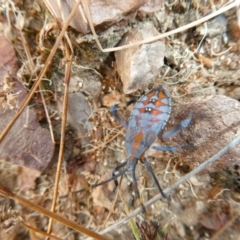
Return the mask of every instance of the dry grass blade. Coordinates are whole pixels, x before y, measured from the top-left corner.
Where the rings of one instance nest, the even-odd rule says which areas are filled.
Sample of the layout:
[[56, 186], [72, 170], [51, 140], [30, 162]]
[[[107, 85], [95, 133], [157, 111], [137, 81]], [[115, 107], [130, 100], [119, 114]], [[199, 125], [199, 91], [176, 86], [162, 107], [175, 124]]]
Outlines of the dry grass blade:
[[21, 225], [22, 225], [28, 229], [34, 232], [34, 233], [38, 233], [42, 235], [56, 240], [60, 240], [61, 239], [57, 237], [52, 235], [39, 230], [33, 227], [22, 222], [21, 221]]
[[[188, 180], [193, 176], [200, 172], [215, 161], [217, 160], [223, 155], [240, 143], [240, 135], [239, 135], [221, 150], [209, 159], [200, 165], [195, 169], [189, 173], [187, 174], [174, 184], [170, 187], [165, 190], [164, 193], [168, 196], [177, 188], [182, 184]], [[100, 234], [105, 234], [117, 228], [123, 224], [127, 223], [128, 221], [142, 212], [142, 208], [138, 208], [126, 217], [110, 227], [100, 232]], [[158, 200], [162, 199], [162, 194], [158, 194], [146, 203], [145, 202], [144, 206], [147, 207], [151, 205]]]
[[48, 109], [46, 103], [46, 101], [45, 101], [43, 92], [41, 90], [41, 86], [40, 84], [39, 91], [42, 101], [46, 115], [47, 120], [49, 128], [51, 134], [52, 142], [55, 143], [55, 140], [53, 132], [53, 127], [50, 116], [49, 115]]
[[82, 2], [85, 11], [86, 17], [88, 21], [93, 35], [96, 42], [98, 46], [102, 52], [108, 52], [117, 51], [125, 49], [143, 44], [153, 42], [162, 39], [171, 35], [185, 31], [190, 28], [194, 27], [203, 23], [233, 8], [238, 6], [240, 2], [236, 1], [235, 1], [208, 15], [196, 21], [190, 23], [186, 25], [173, 30], [159, 35], [159, 36], [148, 38], [144, 40], [129, 44], [125, 46], [110, 48], [103, 49], [98, 39], [98, 36], [95, 31], [91, 18], [90, 11], [88, 5], [88, 0], [83, 0]]
[[56, 42], [51, 50], [49, 55], [45, 63], [44, 67], [40, 73], [38, 77], [32, 87], [31, 90], [20, 108], [18, 110], [16, 114], [13, 119], [9, 122], [7, 126], [3, 131], [0, 136], [0, 141], [1, 143], [3, 139], [9, 130], [10, 129], [21, 114], [31, 99], [38, 87], [42, 79], [51, 63], [53, 57], [65, 33], [68, 26], [76, 11], [81, 0], [77, 0], [76, 4], [63, 27], [56, 41]]
[[4, 196], [14, 200], [27, 207], [42, 214], [59, 222], [65, 225], [70, 228], [80, 232], [86, 235], [95, 239], [103, 240], [107, 240], [107, 238], [96, 233], [86, 228], [81, 226], [74, 222], [64, 218], [59, 215], [48, 210], [23, 198], [15, 194], [6, 188], [2, 186], [0, 186], [0, 194]]
[[[68, 99], [69, 83], [71, 75], [71, 67], [73, 56], [72, 46], [70, 45], [71, 43], [65, 39], [64, 40], [65, 46], [66, 52], [65, 50], [67, 62], [65, 72], [65, 84], [64, 99], [63, 104], [62, 119], [61, 132], [60, 147], [58, 161], [57, 169], [55, 178], [54, 191], [52, 204], [51, 209], [52, 212], [56, 211], [55, 210], [58, 193], [58, 187], [61, 171], [62, 164], [63, 160], [64, 151], [65, 135], [65, 131], [67, 120], [67, 113]], [[53, 219], [50, 219], [49, 222], [48, 229], [47, 233], [51, 233], [52, 226], [53, 222]]]

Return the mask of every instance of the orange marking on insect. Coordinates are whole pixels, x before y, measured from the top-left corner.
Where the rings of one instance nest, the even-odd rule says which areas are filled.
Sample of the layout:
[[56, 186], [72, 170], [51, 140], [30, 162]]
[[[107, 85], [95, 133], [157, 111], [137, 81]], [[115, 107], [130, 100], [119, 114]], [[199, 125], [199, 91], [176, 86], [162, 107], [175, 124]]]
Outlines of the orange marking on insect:
[[168, 105], [158, 100], [156, 101], [155, 101], [154, 105], [157, 107], [164, 106]]
[[146, 95], [148, 98], [152, 98], [150, 97], [154, 96], [156, 91], [151, 91]]
[[144, 136], [142, 132], [138, 132], [135, 136], [132, 143], [132, 149], [133, 151], [132, 156], [136, 155], [135, 154], [135, 151], [138, 150], [141, 144], [141, 140], [142, 141]]
[[165, 93], [163, 91], [159, 91], [158, 95], [158, 99], [163, 99], [167, 97]]
[[143, 137], [143, 133], [142, 132], [138, 132], [135, 136], [133, 142], [134, 143], [140, 143], [142, 141]]
[[156, 116], [162, 113], [163, 112], [156, 109], [152, 109], [151, 112], [152, 115]]
[[[146, 108], [140, 108], [138, 109], [140, 113], [145, 113], [146, 112]], [[141, 116], [140, 115], [140, 117], [141, 117]]]
[[142, 101], [143, 104], [146, 105], [149, 103], [149, 99]]

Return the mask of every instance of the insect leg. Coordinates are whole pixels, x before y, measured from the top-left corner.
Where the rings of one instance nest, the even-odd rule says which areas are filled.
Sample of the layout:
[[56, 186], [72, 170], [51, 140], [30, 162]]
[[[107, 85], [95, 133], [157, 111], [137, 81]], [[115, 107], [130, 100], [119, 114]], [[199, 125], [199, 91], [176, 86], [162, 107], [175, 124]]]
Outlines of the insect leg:
[[[115, 105], [111, 106], [110, 111], [117, 121], [125, 128], [127, 128], [128, 124], [126, 120], [119, 116], [117, 109], [119, 108], [119, 105], [117, 104], [113, 104]], [[131, 100], [127, 102], [126, 105], [127, 106], [133, 103], [136, 100]]]
[[[90, 186], [77, 191], [71, 192], [74, 194], [83, 192], [88, 191], [92, 189], [105, 184], [111, 181], [116, 179], [124, 174], [128, 169], [129, 168], [125, 168], [117, 174], [110, 178], [106, 180], [96, 184], [90, 185]], [[68, 197], [68, 193], [67, 195], [63, 195], [59, 197], [62, 199]]]
[[128, 123], [127, 122], [126, 120], [120, 117], [117, 110], [119, 107], [119, 106], [120, 105], [117, 104], [113, 105], [110, 109], [110, 111], [117, 121], [125, 128], [127, 128]]
[[137, 199], [137, 200], [141, 205], [143, 212], [146, 212], [146, 210], [143, 204], [143, 202], [141, 198], [140, 199], [140, 194], [138, 189], [136, 177], [135, 170], [136, 164], [134, 164], [134, 166], [133, 164], [131, 168], [132, 172], [132, 182], [134, 187], [134, 191], [136, 195]]
[[150, 165], [146, 159], [145, 160], [145, 157], [143, 161], [148, 171], [154, 180], [158, 188], [160, 193], [161, 193], [162, 197], [166, 198], [166, 196], [163, 191], [162, 188], [161, 188], [159, 183]]
[[[117, 169], [119, 169], [125, 165], [126, 165], [127, 161], [128, 160], [124, 161], [125, 162], [121, 163], [115, 167], [114, 168], [112, 171], [112, 176], [114, 179], [115, 175], [115, 172], [119, 170]], [[117, 187], [118, 187], [118, 183], [117, 179], [114, 180], [115, 186], [115, 187], [113, 191], [114, 193]]]
[[188, 118], [185, 119], [180, 122], [180, 124], [179, 124], [170, 130], [166, 132], [162, 135], [162, 140], [164, 140], [171, 137], [181, 130], [182, 130], [188, 127], [192, 120], [193, 115], [192, 112], [193, 111], [191, 111], [188, 117]]
[[182, 144], [178, 147], [170, 146], [153, 146], [152, 149], [163, 151], [166, 151], [173, 152], [177, 151], [183, 147], [194, 148], [192, 145], [186, 144]]

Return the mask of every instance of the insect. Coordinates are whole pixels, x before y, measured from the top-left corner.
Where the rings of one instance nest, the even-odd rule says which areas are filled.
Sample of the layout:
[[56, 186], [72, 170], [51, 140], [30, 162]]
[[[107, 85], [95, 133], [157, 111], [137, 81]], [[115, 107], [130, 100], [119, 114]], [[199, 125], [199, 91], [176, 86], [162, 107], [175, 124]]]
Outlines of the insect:
[[[127, 160], [115, 167], [112, 172], [112, 178], [102, 182], [92, 185], [91, 184], [91, 189], [109, 182], [113, 179], [117, 188], [118, 185], [117, 178], [130, 170], [132, 175], [132, 182], [137, 199], [140, 201], [140, 196], [137, 184], [135, 170], [138, 160], [142, 161], [155, 182], [162, 196], [166, 197], [150, 165], [144, 156], [145, 151], [149, 148], [158, 135], [162, 132], [168, 121], [172, 110], [172, 102], [169, 92], [161, 85], [150, 90], [137, 101], [131, 113], [128, 122], [120, 117], [117, 110], [119, 107], [117, 103], [111, 107], [111, 112], [118, 122], [127, 129], [125, 144], [127, 155]], [[179, 131], [188, 127], [192, 120], [192, 113], [190, 112], [189, 116], [172, 129], [166, 132], [162, 136], [162, 141], [174, 135]], [[190, 146], [187, 144], [183, 144], [178, 147], [160, 146], [153, 146], [152, 148], [156, 150], [167, 151], [176, 151], [183, 146]], [[80, 190], [73, 193], [81, 192], [85, 190]], [[122, 168], [117, 174], [115, 173]]]

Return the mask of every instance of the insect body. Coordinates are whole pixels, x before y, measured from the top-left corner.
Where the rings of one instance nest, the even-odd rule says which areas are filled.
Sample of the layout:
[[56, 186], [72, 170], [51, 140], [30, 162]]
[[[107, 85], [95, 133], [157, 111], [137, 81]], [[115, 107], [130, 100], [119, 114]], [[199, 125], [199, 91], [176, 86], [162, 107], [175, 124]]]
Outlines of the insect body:
[[161, 86], [151, 90], [145, 95], [143, 95], [135, 105], [130, 116], [127, 129], [126, 138], [126, 149], [129, 159], [128, 158], [129, 164], [135, 158], [140, 158], [143, 153], [147, 150], [159, 134], [164, 128], [166, 124], [169, 119], [171, 112], [171, 99], [167, 91]]
[[[145, 95], [142, 96], [135, 105], [131, 113], [127, 127], [126, 139], [125, 144], [128, 157], [126, 163], [125, 169], [132, 169], [132, 174], [133, 182], [136, 194], [139, 199], [139, 196], [135, 174], [135, 167], [138, 160], [150, 146], [157, 136], [162, 131], [166, 124], [169, 119], [171, 111], [171, 99], [169, 94], [162, 86], [159, 87], [151, 90]], [[116, 109], [117, 105], [112, 107], [112, 113], [118, 118]], [[158, 187], [163, 196], [164, 195], [159, 185], [158, 180], [157, 183]], [[147, 162], [147, 167], [149, 170], [150, 166]], [[151, 173], [154, 172], [150, 169]], [[146, 162], [145, 158], [143, 162]]]
[[[151, 167], [147, 161], [144, 157], [144, 153], [151, 145], [156, 138], [163, 130], [169, 120], [172, 108], [171, 105], [172, 103], [170, 95], [162, 85], [152, 89], [140, 98], [134, 107], [132, 111], [129, 119], [128, 124], [123, 120], [119, 116], [117, 112], [118, 105], [114, 105], [111, 109], [112, 113], [121, 124], [127, 128], [126, 139], [125, 144], [128, 157], [126, 161], [113, 169], [113, 177], [114, 179], [118, 176], [124, 174], [127, 170], [131, 170], [132, 174], [132, 180], [137, 198], [140, 199], [135, 173], [135, 168], [138, 160], [141, 159], [144, 163], [147, 169], [153, 178], [159, 190], [163, 196], [165, 196], [153, 171]], [[178, 125], [173, 129], [165, 133], [162, 138], [164, 139], [168, 138], [172, 136], [180, 130], [186, 128], [190, 123], [192, 119], [192, 113], [188, 118], [184, 120]], [[168, 151], [175, 151], [179, 149], [179, 147], [171, 147], [156, 146], [152, 148], [157, 150]], [[115, 176], [114, 172], [123, 166], [126, 165], [125, 168], [116, 175]], [[185, 145], [187, 144], [182, 144], [180, 147]], [[115, 183], [117, 186], [117, 182], [115, 179]]]
[[[140, 195], [138, 190], [135, 172], [136, 165], [139, 159], [144, 163], [147, 169], [153, 178], [162, 196], [165, 196], [153, 171], [150, 165], [144, 157], [144, 153], [151, 145], [156, 138], [163, 130], [169, 120], [172, 108], [171, 105], [172, 103], [170, 95], [164, 87], [161, 85], [152, 89], [140, 98], [135, 105], [132, 111], [128, 122], [127, 122], [119, 116], [117, 111], [118, 105], [116, 104], [111, 107], [111, 112], [119, 122], [122, 125], [127, 129], [125, 144], [127, 155], [127, 160], [114, 168], [112, 174], [112, 178], [102, 182], [92, 185], [91, 188], [95, 188], [108, 182], [114, 180], [116, 186], [118, 185], [117, 178], [122, 175], [127, 171], [130, 170], [132, 174], [132, 181], [137, 198], [140, 199]], [[174, 128], [162, 135], [163, 140], [172, 136], [189, 125], [192, 119], [192, 114], [190, 113], [189, 117], [183, 121]], [[184, 146], [190, 146], [186, 144], [183, 144], [178, 147], [154, 146], [152, 149], [164, 151], [175, 151]], [[115, 174], [120, 168], [124, 168], [116, 174]], [[85, 191], [83, 189], [74, 193]]]

